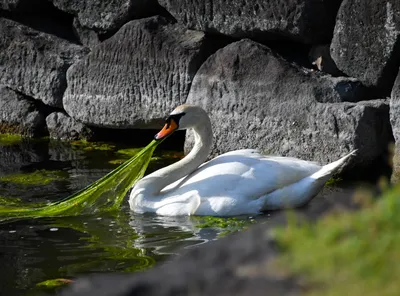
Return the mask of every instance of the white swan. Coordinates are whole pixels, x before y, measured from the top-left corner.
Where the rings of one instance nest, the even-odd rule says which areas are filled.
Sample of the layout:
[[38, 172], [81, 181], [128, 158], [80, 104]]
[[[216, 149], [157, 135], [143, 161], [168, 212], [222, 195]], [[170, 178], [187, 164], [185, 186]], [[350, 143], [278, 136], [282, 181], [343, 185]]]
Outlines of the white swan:
[[181, 160], [169, 166], [156, 171], [148, 175], [135, 184], [131, 192], [129, 202], [131, 209], [137, 213], [152, 212], [165, 216], [194, 215], [227, 216], [246, 214], [257, 214], [263, 211], [301, 206], [309, 201], [321, 190], [325, 183], [336, 171], [355, 151], [336, 161], [325, 166], [321, 166], [314, 163], [294, 158], [262, 155], [256, 150], [251, 149], [231, 151], [204, 163], [209, 153], [212, 142], [212, 130], [210, 120], [206, 112], [201, 107], [190, 105], [181, 105], [174, 110], [168, 118], [164, 127], [154, 138], [162, 139], [172, 134], [176, 129], [194, 129], [195, 145], [189, 154]]

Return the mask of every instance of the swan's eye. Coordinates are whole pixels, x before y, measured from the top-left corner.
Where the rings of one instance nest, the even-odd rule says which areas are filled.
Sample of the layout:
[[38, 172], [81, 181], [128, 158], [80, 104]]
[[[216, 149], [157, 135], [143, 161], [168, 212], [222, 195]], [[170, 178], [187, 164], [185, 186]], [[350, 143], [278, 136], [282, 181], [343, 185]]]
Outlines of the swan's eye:
[[185, 113], [178, 113], [180, 114], [175, 114], [171, 115], [167, 118], [166, 122], [163, 128], [155, 137], [156, 140], [159, 140], [165, 138], [171, 134], [176, 130], [179, 128], [179, 121], [184, 114], [185, 116]]
[[171, 115], [167, 118], [166, 123], [168, 126], [168, 128], [171, 122], [171, 120], [174, 120], [177, 125], [179, 125], [179, 123], [180, 119], [186, 114], [184, 112], [180, 113]]

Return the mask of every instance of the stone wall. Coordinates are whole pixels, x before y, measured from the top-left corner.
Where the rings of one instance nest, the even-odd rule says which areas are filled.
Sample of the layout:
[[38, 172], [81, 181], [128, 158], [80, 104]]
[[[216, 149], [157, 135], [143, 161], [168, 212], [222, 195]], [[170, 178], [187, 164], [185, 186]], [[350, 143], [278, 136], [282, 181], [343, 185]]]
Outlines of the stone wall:
[[[326, 163], [354, 149], [360, 150], [352, 166], [371, 167], [387, 157], [389, 143], [400, 137], [395, 133], [400, 130], [398, 78], [395, 82], [400, 67], [400, 2], [396, 0], [328, 0], [252, 1], [224, 0], [184, 1], [168, 0], [108, 0], [0, 0], [0, 132], [16, 132], [29, 136], [49, 135], [58, 139], [96, 138], [96, 132], [102, 129], [158, 129], [169, 112], [182, 102], [202, 105], [209, 113], [213, 124], [215, 139], [212, 155], [240, 148], [258, 148], [268, 153], [299, 157]], [[192, 140], [188, 133], [185, 147], [189, 150]]]

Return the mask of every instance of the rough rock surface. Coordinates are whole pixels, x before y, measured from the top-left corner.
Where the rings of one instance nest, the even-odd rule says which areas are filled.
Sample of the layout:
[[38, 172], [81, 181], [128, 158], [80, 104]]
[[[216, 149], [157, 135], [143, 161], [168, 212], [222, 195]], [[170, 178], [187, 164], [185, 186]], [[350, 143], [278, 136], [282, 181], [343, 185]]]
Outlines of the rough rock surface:
[[32, 137], [33, 136], [40, 136], [44, 134], [45, 128], [45, 121], [44, 116], [32, 101], [27, 100], [23, 95], [18, 94], [11, 90], [0, 86], [0, 133], [14, 133]]
[[196, 31], [190, 31], [179, 25], [169, 23], [162, 17], [153, 17], [129, 22], [125, 25], [112, 37], [102, 43], [81, 61], [75, 64], [69, 69], [67, 74], [68, 86], [63, 99], [64, 108], [70, 116], [86, 124], [122, 128], [126, 127], [143, 128], [160, 128], [159, 120], [164, 118], [169, 110], [174, 106], [183, 103], [186, 99], [191, 82], [197, 70], [206, 57], [206, 39], [204, 33]]
[[324, 0], [320, 1], [308, 0], [293, 0], [265, 1], [259, 0], [249, 1], [229, 0], [225, 1], [219, 0], [190, 1], [190, 0], [179, 1], [175, 0], [160, 0], [159, 3], [163, 6], [180, 22], [192, 29], [210, 32], [216, 32], [236, 37], [250, 37], [261, 38], [288, 37], [306, 43], [311, 43], [315, 44], [320, 43], [329, 42], [331, 37], [337, 11], [342, 0]]
[[10, 20], [0, 18], [0, 83], [12, 89], [39, 100], [48, 105], [52, 106], [61, 107], [63, 93], [66, 87], [66, 72], [69, 66], [87, 53], [85, 48], [49, 34], [40, 32]]
[[[387, 144], [391, 137], [388, 104], [384, 101], [369, 101], [353, 103], [366, 98], [365, 94], [353, 87], [355, 82], [344, 77], [333, 78], [329, 76], [313, 75], [289, 64], [266, 47], [248, 40], [243, 40], [227, 46], [208, 58], [198, 71], [193, 81], [187, 103], [200, 105], [209, 113], [214, 131], [213, 155], [237, 149], [250, 148], [258, 148], [266, 153], [297, 157], [327, 163], [339, 158], [354, 149], [360, 149], [355, 162], [365, 165], [370, 164], [387, 149]], [[191, 147], [192, 137], [188, 136], [186, 148]]]
[[100, 32], [105, 32], [119, 28], [124, 23], [130, 19], [139, 17], [144, 15], [156, 4], [156, 0], [110, 0], [106, 1], [102, 0], [53, 0], [53, 4], [60, 9], [69, 13], [76, 15], [77, 18], [82, 27], [88, 28]]
[[101, 42], [100, 37], [99, 39], [99, 34], [95, 31], [82, 26], [79, 21], [78, 18], [74, 18], [73, 22], [74, 32], [75, 34], [78, 38], [81, 43], [85, 46], [92, 48], [100, 44]]
[[365, 84], [369, 86], [375, 86], [389, 95], [400, 64], [400, 1], [396, 0], [344, 0], [340, 8], [337, 18], [333, 39], [331, 45], [331, 53], [332, 57], [339, 69], [348, 75], [359, 79]]
[[400, 143], [400, 70], [399, 73], [393, 87], [391, 95], [390, 106], [390, 119], [392, 127], [394, 137], [396, 141], [396, 142]]
[[49, 115], [46, 118], [47, 127], [50, 137], [54, 139], [67, 140], [74, 140], [83, 139], [90, 140], [93, 136], [92, 130], [88, 127], [70, 117], [62, 112], [54, 112]]
[[400, 70], [398, 75], [393, 87], [391, 95], [390, 106], [390, 119], [394, 138], [396, 142], [394, 149], [393, 165], [393, 169], [392, 182], [400, 182]]
[[5, 10], [12, 10], [16, 8], [20, 2], [25, 2], [22, 0], [0, 0], [0, 9]]

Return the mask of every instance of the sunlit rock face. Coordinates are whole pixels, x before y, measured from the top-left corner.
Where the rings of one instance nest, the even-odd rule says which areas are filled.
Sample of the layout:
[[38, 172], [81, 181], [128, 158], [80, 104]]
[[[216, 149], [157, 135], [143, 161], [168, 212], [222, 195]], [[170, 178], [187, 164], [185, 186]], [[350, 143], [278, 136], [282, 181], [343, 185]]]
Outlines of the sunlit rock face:
[[[372, 164], [386, 149], [391, 138], [388, 102], [378, 100], [358, 102], [369, 97], [365, 87], [356, 79], [340, 77], [336, 78], [325, 75], [317, 75], [290, 64], [266, 47], [249, 40], [242, 40], [219, 50], [202, 65], [194, 78], [187, 102], [204, 107], [211, 117], [214, 133], [213, 155], [237, 149], [257, 148], [267, 153], [280, 155], [293, 156], [327, 163], [339, 158], [354, 149], [359, 149], [359, 157], [354, 158], [356, 163], [364, 165]], [[190, 146], [193, 140], [189, 135], [186, 146]]]
[[62, 107], [62, 96], [66, 86], [66, 72], [68, 67], [88, 52], [86, 48], [50, 34], [44, 33], [10, 20], [0, 17], [0, 84], [43, 102], [44, 104], [56, 107]]
[[70, 116], [84, 123], [99, 126], [125, 128], [157, 128], [161, 126], [160, 122], [174, 106], [184, 103], [190, 87], [191, 82], [197, 70], [206, 57], [206, 44], [207, 40], [203, 32], [189, 30], [178, 24], [171, 24], [165, 19], [161, 17], [153, 17], [144, 19], [132, 21], [125, 25], [111, 38], [105, 41], [97, 47], [86, 57], [69, 69], [67, 80], [68, 86], [63, 99], [64, 108]]
[[226, 1], [218, 0], [193, 1], [187, 0], [182, 1], [172, 0], [159, 0], [160, 4], [176, 18], [181, 23], [191, 29], [214, 33], [219, 33], [241, 38], [246, 37], [278, 39], [291, 39], [306, 43], [310, 43], [314, 44], [326, 42], [330, 40], [335, 21], [336, 12], [342, 0], [329, 0], [317, 1], [291, 0], [265, 1], [261, 0], [249, 1], [230, 0]]
[[378, 88], [378, 91], [388, 96], [396, 76], [400, 62], [400, 2], [396, 0], [373, 0], [369, 1], [359, 0], [345, 0], [342, 4], [337, 16], [331, 48], [332, 57], [339, 69], [349, 76], [356, 77], [366, 85]]

